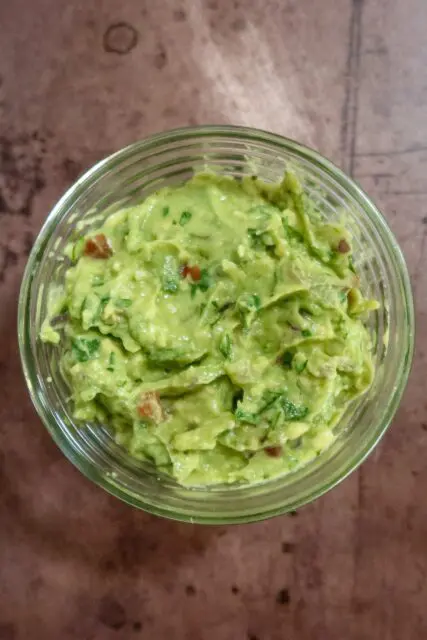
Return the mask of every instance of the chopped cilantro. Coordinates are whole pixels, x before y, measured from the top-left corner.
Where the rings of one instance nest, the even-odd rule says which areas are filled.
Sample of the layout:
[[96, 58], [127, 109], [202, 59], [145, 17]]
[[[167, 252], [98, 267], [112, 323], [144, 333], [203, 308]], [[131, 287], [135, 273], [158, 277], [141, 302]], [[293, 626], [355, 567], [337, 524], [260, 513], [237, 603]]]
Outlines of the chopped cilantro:
[[238, 306], [244, 311], [258, 311], [261, 306], [261, 302], [260, 298], [258, 294], [244, 294], [238, 298]]
[[263, 394], [262, 399], [263, 403], [258, 411], [261, 413], [265, 411], [273, 405], [276, 401], [279, 398], [283, 395], [282, 391], [278, 390], [266, 390]]
[[186, 225], [190, 220], [192, 217], [192, 213], [188, 211], [183, 211], [181, 214], [179, 221], [179, 224], [182, 226]]
[[105, 308], [110, 300], [110, 295], [107, 294], [99, 298], [99, 305], [96, 313], [93, 318], [92, 322], [94, 323], [100, 319], [103, 313]]
[[230, 336], [226, 334], [222, 336], [222, 337], [219, 344], [219, 349], [222, 354], [225, 358], [229, 359], [231, 355], [232, 346], [232, 342]]
[[108, 363], [107, 370], [111, 372], [114, 371], [114, 367], [115, 363], [116, 355], [114, 352], [110, 352]]
[[203, 268], [200, 273], [200, 279], [197, 285], [200, 289], [202, 291], [206, 291], [212, 284], [212, 279], [207, 269]]
[[308, 362], [308, 360], [303, 361], [305, 362], [300, 363], [296, 363], [294, 364], [294, 368], [297, 373], [302, 373], [306, 367]]
[[289, 224], [289, 222], [287, 218], [286, 217], [282, 217], [282, 224], [286, 235], [289, 240], [296, 240], [299, 242], [304, 242], [304, 237], [302, 233]]
[[97, 338], [92, 339], [81, 337], [75, 337], [72, 342], [72, 352], [75, 358], [79, 362], [85, 362], [91, 359], [96, 356], [99, 350], [100, 344], [100, 340]]
[[239, 408], [237, 408], [234, 415], [235, 415], [236, 420], [241, 421], [239, 422], [244, 422], [255, 425], [258, 424], [260, 417], [255, 413], [251, 413], [243, 410]]
[[291, 351], [286, 351], [283, 355], [281, 359], [281, 362], [285, 368], [290, 369], [292, 364], [292, 362], [294, 355]]
[[170, 211], [170, 207], [168, 206], [164, 206], [162, 210], [162, 215], [163, 217], [167, 217], [169, 215]]
[[301, 332], [302, 336], [306, 338], [312, 336], [312, 332], [311, 331], [307, 329], [303, 329]]
[[308, 413], [308, 408], [304, 406], [300, 406], [296, 405], [291, 401], [287, 399], [283, 396], [280, 401], [281, 408], [283, 409], [285, 420], [290, 421], [299, 420], [305, 417]]
[[255, 249], [263, 248], [263, 244], [262, 240], [261, 235], [262, 232], [254, 228], [249, 228], [248, 227], [247, 232], [251, 241], [251, 247]]

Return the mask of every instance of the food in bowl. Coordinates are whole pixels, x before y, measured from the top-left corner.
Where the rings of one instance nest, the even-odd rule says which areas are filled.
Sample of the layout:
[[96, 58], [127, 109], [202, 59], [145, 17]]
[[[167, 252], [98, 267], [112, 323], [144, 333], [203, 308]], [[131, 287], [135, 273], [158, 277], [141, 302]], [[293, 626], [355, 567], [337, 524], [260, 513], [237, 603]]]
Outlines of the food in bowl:
[[[58, 345], [62, 372], [71, 389], [74, 417], [78, 422], [108, 425], [117, 441], [136, 458], [148, 461], [186, 486], [203, 486], [224, 483], [257, 483], [297, 470], [325, 450], [338, 437], [340, 420], [350, 403], [367, 391], [373, 379], [372, 337], [365, 324], [366, 317], [379, 303], [363, 297], [352, 261], [352, 237], [345, 225], [325, 222], [293, 173], [287, 172], [280, 184], [266, 184], [254, 176], [237, 179], [203, 172], [182, 185], [165, 187], [135, 206], [124, 208], [108, 216], [101, 227], [76, 240], [66, 250], [73, 263], [67, 271], [63, 290], [52, 289], [50, 314], [43, 324], [40, 339]], [[52, 319], [59, 314], [64, 318], [60, 331]]]

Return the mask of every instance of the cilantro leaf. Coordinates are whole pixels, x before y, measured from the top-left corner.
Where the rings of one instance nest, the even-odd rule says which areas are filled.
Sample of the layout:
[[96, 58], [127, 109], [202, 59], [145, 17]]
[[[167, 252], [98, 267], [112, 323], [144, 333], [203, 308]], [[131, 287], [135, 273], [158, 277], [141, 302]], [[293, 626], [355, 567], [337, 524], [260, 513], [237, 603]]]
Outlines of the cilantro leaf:
[[241, 408], [237, 408], [234, 415], [235, 415], [236, 420], [241, 421], [239, 422], [244, 422], [255, 425], [258, 424], [260, 418], [257, 414], [245, 411]]
[[237, 304], [241, 310], [246, 312], [249, 311], [258, 311], [261, 306], [261, 302], [260, 298], [258, 294], [244, 294], [239, 297]]
[[98, 354], [100, 345], [100, 340], [97, 338], [92, 339], [81, 337], [75, 337], [72, 342], [72, 352], [75, 358], [79, 362], [85, 362], [94, 358]]
[[198, 283], [198, 286], [201, 291], [206, 291], [212, 284], [212, 278], [206, 268], [202, 268], [200, 274], [200, 279]]
[[306, 367], [308, 362], [308, 360], [303, 361], [305, 362], [299, 363], [295, 363], [294, 368], [297, 373], [302, 373]]
[[232, 346], [232, 342], [230, 336], [226, 334], [222, 336], [222, 337], [219, 344], [219, 349], [223, 356], [227, 359], [229, 359], [231, 355]]
[[282, 223], [284, 230], [285, 234], [289, 240], [295, 240], [299, 242], [304, 242], [304, 235], [299, 231], [292, 226], [290, 224], [287, 218], [286, 217], [282, 217]]
[[287, 351], [282, 355], [281, 362], [281, 363], [285, 368], [290, 369], [293, 361], [294, 355], [291, 351]]
[[116, 358], [116, 354], [114, 352], [110, 352], [107, 369], [108, 371], [113, 372]]
[[302, 405], [297, 405], [292, 402], [284, 397], [282, 397], [280, 401], [280, 405], [283, 410], [284, 414], [285, 420], [290, 421], [295, 421], [303, 419], [308, 413], [308, 408]]
[[181, 214], [179, 221], [179, 224], [182, 226], [186, 225], [191, 219], [192, 217], [192, 213], [188, 211], [183, 211]]

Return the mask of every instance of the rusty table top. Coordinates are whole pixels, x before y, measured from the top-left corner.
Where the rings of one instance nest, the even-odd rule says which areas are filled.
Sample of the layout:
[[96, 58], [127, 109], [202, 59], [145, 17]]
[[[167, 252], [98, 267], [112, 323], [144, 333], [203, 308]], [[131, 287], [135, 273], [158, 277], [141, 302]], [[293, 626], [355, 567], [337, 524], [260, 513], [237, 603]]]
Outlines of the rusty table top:
[[[426, 184], [427, 150], [427, 2], [421, 0], [130, 0], [18, 0], [0, 3], [1, 54], [0, 59], [0, 394], [0, 640], [116, 640], [138, 638], [161, 640], [410, 640], [427, 638], [427, 503], [425, 499], [427, 427], [426, 360], [427, 271], [424, 267], [427, 226]], [[253, 525], [212, 528], [168, 522], [131, 509], [97, 488], [77, 472], [54, 445], [32, 408], [21, 374], [16, 339], [16, 309], [20, 279], [33, 239], [54, 202], [83, 170], [105, 155], [150, 133], [182, 124], [231, 123], [265, 128], [306, 142], [339, 164], [363, 185], [385, 214], [407, 257], [417, 302], [418, 333], [415, 364], [401, 408], [381, 445], [363, 466], [336, 489], [292, 517], [286, 516]]]

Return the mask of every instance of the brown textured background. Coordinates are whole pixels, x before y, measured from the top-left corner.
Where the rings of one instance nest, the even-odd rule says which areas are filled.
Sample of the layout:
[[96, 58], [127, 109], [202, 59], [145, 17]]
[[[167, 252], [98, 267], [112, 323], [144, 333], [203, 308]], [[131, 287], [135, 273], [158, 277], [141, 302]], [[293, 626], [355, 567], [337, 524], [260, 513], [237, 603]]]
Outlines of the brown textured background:
[[[427, 227], [427, 74], [427, 0], [0, 0], [0, 640], [315, 640], [419, 640], [427, 638], [427, 473], [426, 320], [427, 308], [425, 254]], [[50, 440], [30, 404], [21, 375], [15, 334], [17, 295], [23, 267], [34, 237], [52, 205], [79, 173], [105, 155], [138, 138], [169, 127], [207, 122], [244, 124], [273, 130], [311, 144], [354, 175], [383, 209], [407, 256], [417, 300], [418, 340], [415, 365], [402, 407], [382, 444], [364, 466], [332, 492], [296, 514], [255, 525], [207, 528], [164, 521], [126, 507], [79, 475]]]

